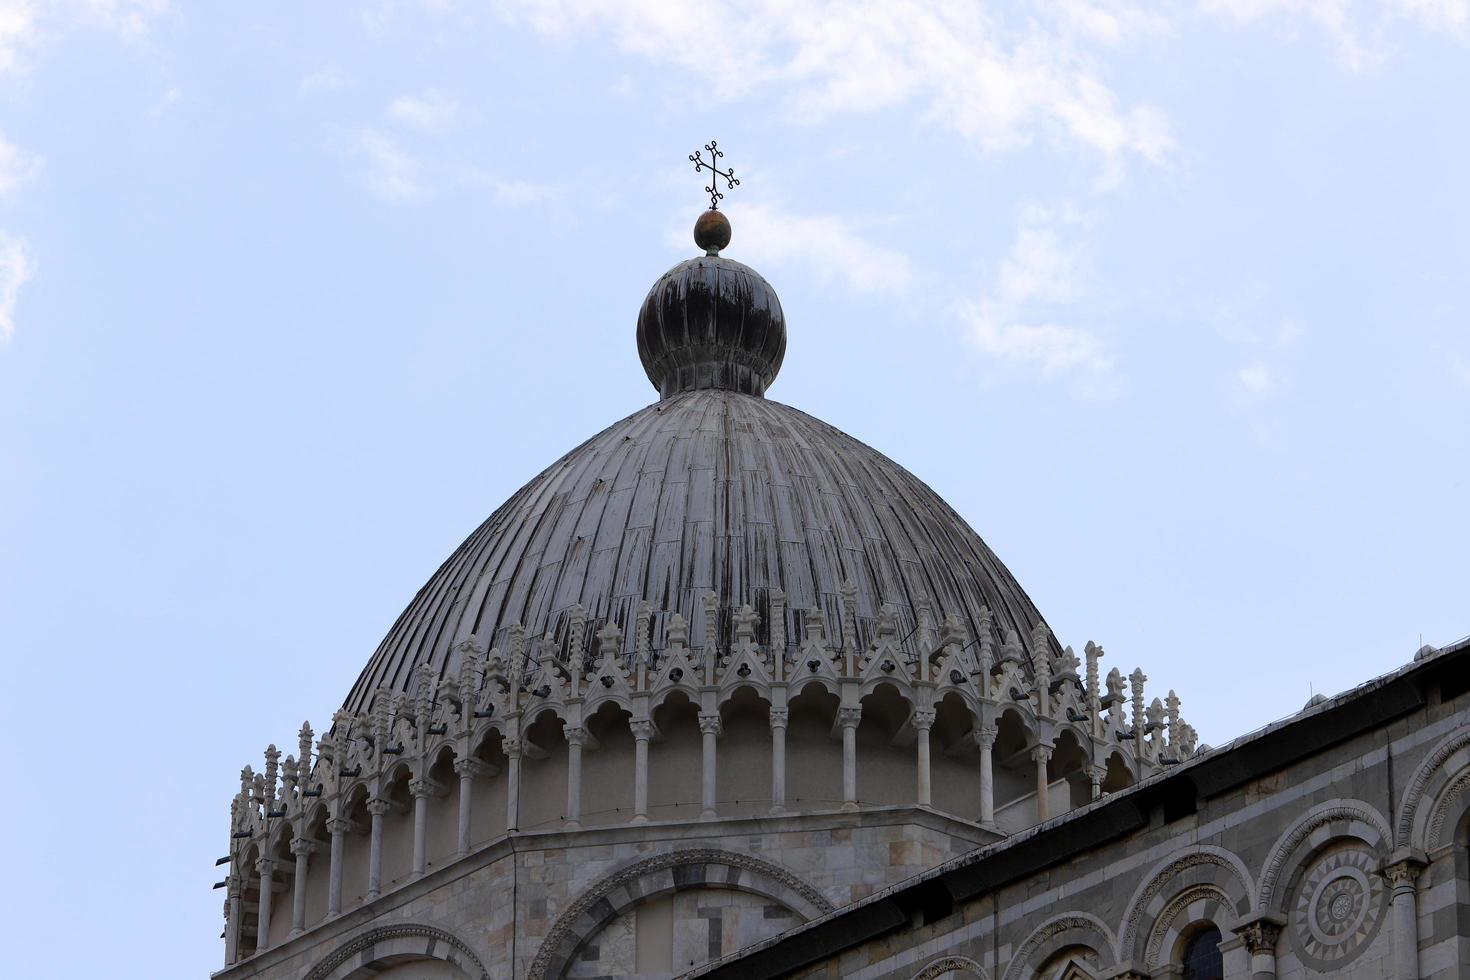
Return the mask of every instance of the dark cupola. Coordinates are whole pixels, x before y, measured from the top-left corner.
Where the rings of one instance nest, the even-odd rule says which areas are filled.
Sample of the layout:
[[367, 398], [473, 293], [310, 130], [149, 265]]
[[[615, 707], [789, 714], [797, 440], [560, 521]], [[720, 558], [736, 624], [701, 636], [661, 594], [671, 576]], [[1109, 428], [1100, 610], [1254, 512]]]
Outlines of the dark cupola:
[[731, 240], [730, 224], [722, 213], [712, 209], [701, 214], [694, 228], [695, 242], [707, 254], [682, 262], [663, 275], [650, 289], [637, 320], [637, 345], [645, 372], [663, 400], [696, 389], [723, 389], [761, 397], [780, 369], [786, 346], [784, 316], [776, 292], [757, 271], [718, 254]]

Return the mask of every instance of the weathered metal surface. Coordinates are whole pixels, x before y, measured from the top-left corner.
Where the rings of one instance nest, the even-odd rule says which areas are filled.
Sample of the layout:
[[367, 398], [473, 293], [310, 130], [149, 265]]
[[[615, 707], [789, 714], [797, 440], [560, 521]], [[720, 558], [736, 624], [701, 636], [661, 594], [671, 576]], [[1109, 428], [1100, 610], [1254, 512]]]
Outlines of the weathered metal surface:
[[760, 396], [779, 372], [787, 344], [783, 310], [775, 291], [759, 273], [738, 262], [718, 256], [706, 256], [683, 261], [660, 278], [649, 291], [639, 314], [636, 333], [639, 355], [649, 379], [664, 398], [700, 388], [723, 388]]
[[975, 532], [932, 490], [900, 466], [850, 436], [791, 407], [732, 391], [699, 390], [656, 403], [620, 421], [561, 458], [514, 495], [465, 541], [416, 595], [364, 669], [347, 699], [347, 708], [364, 711], [379, 685], [405, 691], [414, 666], [429, 663], [439, 676], [458, 669], [458, 644], [472, 637], [484, 651], [501, 642], [505, 628], [520, 623], [529, 637], [550, 636], [565, 644], [569, 609], [580, 602], [595, 626], [611, 616], [622, 627], [627, 650], [633, 642], [632, 621], [641, 600], [660, 610], [653, 625], [655, 649], [663, 645], [663, 617], [677, 609], [691, 624], [690, 646], [700, 647], [707, 627], [701, 597], [712, 589], [719, 598], [721, 643], [729, 642], [731, 612], [747, 602], [761, 613], [760, 643], [769, 638], [769, 590], [786, 592], [786, 637], [795, 639], [811, 609], [821, 609], [834, 644], [840, 642], [844, 617], [841, 589], [849, 581], [856, 589], [856, 631], [866, 645], [883, 604], [892, 606], [905, 647], [913, 651], [916, 602], [930, 601], [936, 624], [952, 613], [977, 637], [983, 606], [993, 611], [997, 633], [1013, 628], [1028, 652], [1040, 615], [1016, 581]]

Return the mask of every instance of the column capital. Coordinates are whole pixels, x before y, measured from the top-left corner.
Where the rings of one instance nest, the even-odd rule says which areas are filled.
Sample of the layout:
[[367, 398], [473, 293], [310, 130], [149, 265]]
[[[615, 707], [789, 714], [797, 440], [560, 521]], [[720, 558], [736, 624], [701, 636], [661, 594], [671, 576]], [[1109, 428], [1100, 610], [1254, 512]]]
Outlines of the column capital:
[[1380, 874], [1390, 886], [1395, 894], [1406, 891], [1413, 892], [1416, 888], [1416, 880], [1428, 864], [1420, 855], [1399, 851], [1391, 855], [1380, 870]]
[[700, 712], [698, 716], [699, 725], [701, 733], [705, 735], [722, 735], [722, 722], [721, 715], [717, 712]]
[[446, 795], [447, 789], [437, 781], [424, 777], [420, 777], [410, 781], [409, 786], [412, 795], [416, 798], [426, 798]]
[[926, 731], [932, 727], [936, 719], [936, 709], [932, 708], [918, 708], [913, 711], [912, 720], [916, 728]]
[[453, 766], [455, 773], [462, 777], [468, 776], [476, 778], [494, 775], [496, 767], [477, 758], [468, 757], [455, 760]]
[[838, 720], [841, 727], [846, 728], [855, 728], [859, 725], [862, 715], [862, 710], [861, 706], [846, 706], [838, 708]]
[[787, 728], [789, 721], [789, 708], [771, 708], [769, 711], [769, 723], [772, 728]]
[[1043, 763], [1049, 761], [1053, 752], [1053, 747], [1042, 744], [1034, 747], [1031, 754], [1034, 761], [1038, 763]]
[[978, 747], [985, 749], [989, 749], [993, 747], [999, 731], [994, 727], [990, 727], [986, 726], [973, 730], [973, 737]]
[[309, 838], [295, 837], [290, 845], [292, 854], [298, 856], [309, 855], [317, 851], [320, 847], [319, 842]]
[[1231, 931], [1240, 938], [1251, 955], [1274, 954], [1278, 940], [1286, 924], [1286, 918], [1273, 913], [1260, 913], [1242, 921], [1233, 927]]
[[372, 797], [366, 802], [366, 807], [371, 816], [377, 817], [384, 815], [393, 809], [393, 802], [387, 798], [381, 797]]
[[275, 859], [268, 857], [263, 857], [257, 860], [256, 868], [262, 878], [266, 877], [273, 873], [275, 864]]
[[502, 748], [508, 758], [517, 759], [522, 755], [525, 743], [522, 737], [517, 734], [506, 734], [502, 740]]
[[356, 823], [347, 817], [331, 817], [326, 822], [326, 829], [331, 835], [345, 834], [356, 829]]
[[647, 719], [636, 719], [630, 722], [630, 729], [636, 741], [649, 741], [656, 733], [656, 728], [653, 722]]
[[568, 726], [564, 728], [563, 735], [568, 745], [580, 748], [584, 747], [588, 744], [590, 737], [585, 727], [577, 726]]

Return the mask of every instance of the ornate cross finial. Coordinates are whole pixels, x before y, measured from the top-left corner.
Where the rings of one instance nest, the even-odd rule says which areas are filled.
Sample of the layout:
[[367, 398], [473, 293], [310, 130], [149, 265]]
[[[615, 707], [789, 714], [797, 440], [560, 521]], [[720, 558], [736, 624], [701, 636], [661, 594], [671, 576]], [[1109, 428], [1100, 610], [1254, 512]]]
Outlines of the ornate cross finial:
[[704, 189], [710, 196], [710, 210], [718, 210], [718, 202], [725, 196], [718, 189], [719, 179], [725, 179], [729, 190], [741, 183], [735, 176], [732, 168], [721, 170], [717, 164], [724, 153], [717, 149], [717, 141], [711, 140], [703, 149], [711, 153], [711, 160], [706, 162], [699, 151], [694, 154], [689, 155], [688, 159], [695, 164], [696, 173], [706, 169], [712, 172], [711, 184]]

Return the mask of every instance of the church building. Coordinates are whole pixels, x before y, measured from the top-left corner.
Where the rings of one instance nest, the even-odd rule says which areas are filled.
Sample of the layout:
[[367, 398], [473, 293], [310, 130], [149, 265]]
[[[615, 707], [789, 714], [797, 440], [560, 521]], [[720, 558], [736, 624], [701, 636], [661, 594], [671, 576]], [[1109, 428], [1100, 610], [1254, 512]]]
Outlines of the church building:
[[655, 281], [637, 317], [637, 351], [658, 398], [565, 454], [488, 516], [411, 600], [320, 734], [310, 726], [242, 772], [230, 816], [222, 980], [555, 980], [559, 978], [782, 977], [1019, 980], [1349, 978], [1470, 978], [1470, 644], [1424, 649], [1401, 669], [1218, 748], [1201, 747], [1174, 691], [1089, 642], [1079, 650], [1060, 642], [1018, 582], [965, 520], [905, 468], [828, 424], [766, 397], [786, 353], [786, 325], [777, 293], [755, 270], [724, 256], [732, 227], [713, 207], [695, 223], [698, 253]]

